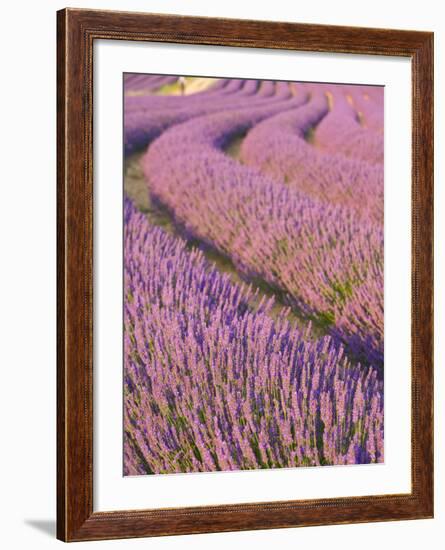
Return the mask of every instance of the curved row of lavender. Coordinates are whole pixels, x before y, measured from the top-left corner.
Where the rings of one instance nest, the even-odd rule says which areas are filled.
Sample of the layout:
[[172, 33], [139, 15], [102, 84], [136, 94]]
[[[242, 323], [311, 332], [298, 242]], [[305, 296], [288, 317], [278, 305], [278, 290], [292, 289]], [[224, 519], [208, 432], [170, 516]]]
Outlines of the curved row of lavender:
[[156, 91], [165, 86], [173, 83], [178, 80], [178, 76], [173, 76], [151, 75], [127, 73], [129, 74], [124, 74], [124, 91], [127, 93], [136, 93], [138, 94]]
[[[383, 164], [371, 162], [374, 158], [372, 145], [378, 137], [383, 148], [381, 136], [357, 126], [357, 122], [350, 109], [345, 115], [343, 104], [336, 108], [337, 102], [330, 110], [328, 97], [317, 88], [307, 104], [298, 109], [276, 115], [255, 126], [243, 142], [240, 157], [244, 163], [258, 168], [264, 173], [293, 188], [298, 189], [309, 196], [331, 203], [342, 204], [381, 223], [383, 219]], [[346, 144], [352, 144], [352, 136], [356, 136], [355, 143], [355, 156], [346, 154]], [[312, 139], [316, 141], [317, 147], [307, 141], [307, 135], [316, 126]], [[327, 140], [329, 131], [334, 134], [335, 139]], [[322, 145], [326, 140], [329, 144], [329, 148]], [[342, 124], [337, 124], [338, 117], [342, 120]], [[368, 140], [363, 134], [371, 136]], [[369, 159], [363, 158], [369, 153]]]
[[173, 84], [178, 80], [178, 76], [170, 76], [127, 73], [124, 76], [124, 91], [127, 96], [128, 97], [144, 95], [148, 93], [158, 92], [160, 90], [166, 85]]
[[[285, 294], [286, 301], [306, 317], [321, 325], [346, 346], [356, 359], [381, 369], [383, 365], [383, 227], [359, 216], [348, 206], [317, 200], [230, 158], [221, 150], [233, 137], [248, 130], [264, 119], [283, 109], [282, 104], [218, 113], [195, 118], [188, 122], [174, 126], [151, 145], [142, 162], [152, 195], [169, 208], [174, 216], [190, 235], [205, 242], [230, 258], [240, 272], [250, 279], [261, 279]], [[308, 111], [304, 100], [301, 109], [302, 115]], [[331, 186], [340, 187], [339, 182], [332, 181]]]
[[145, 216], [137, 211], [130, 201], [126, 199], [125, 214], [124, 294], [125, 298], [125, 382], [124, 439], [125, 475], [364, 463], [383, 461], [383, 387], [374, 370], [351, 364], [329, 336], [312, 341], [302, 332], [291, 326], [284, 312], [274, 319], [271, 314], [273, 299], [254, 302], [257, 297], [250, 287], [233, 283], [228, 275], [219, 273], [197, 249], [189, 252], [184, 241], [150, 225]]
[[[130, 205], [125, 206], [125, 473], [132, 474], [378, 462], [383, 462], [383, 95], [375, 88], [229, 79], [219, 79], [207, 90], [188, 96], [131, 95], [125, 98], [125, 154], [147, 149], [141, 161], [151, 200], [166, 208], [177, 229], [193, 246], [153, 226]], [[276, 296], [275, 305], [247, 288], [232, 282], [209, 264], [195, 247], [201, 245], [229, 258], [241, 277], [262, 289], [265, 284]], [[316, 330], [300, 331], [288, 324], [286, 307], [303, 322], [312, 321]], [[242, 141], [234, 159], [227, 152], [235, 140]], [[277, 302], [286, 306], [276, 315]]]
[[290, 87], [281, 82], [270, 85], [261, 84], [256, 81], [234, 80], [221, 84], [217, 84], [205, 91], [185, 97], [165, 96], [127, 97], [125, 104], [124, 145], [126, 154], [132, 153], [146, 146], [170, 127], [194, 118], [233, 109], [258, 107], [275, 105], [278, 113], [280, 108], [296, 106], [309, 99], [302, 89], [295, 97]]
[[378, 87], [360, 86], [357, 85], [353, 86], [344, 86], [343, 89], [348, 100], [356, 111], [357, 118], [360, 122], [362, 127], [366, 129], [370, 129], [378, 133], [383, 134], [384, 126], [384, 112], [383, 105], [384, 101], [383, 92], [383, 87]]
[[341, 89], [333, 87], [329, 96], [332, 106], [328, 115], [321, 121], [316, 133], [316, 141], [319, 146], [328, 151], [343, 155], [372, 164], [383, 164], [383, 135], [379, 132], [364, 127], [364, 123], [372, 118], [370, 111], [374, 107], [376, 111], [381, 112], [381, 105], [377, 102], [370, 102], [366, 120], [363, 113], [354, 103], [353, 96]]

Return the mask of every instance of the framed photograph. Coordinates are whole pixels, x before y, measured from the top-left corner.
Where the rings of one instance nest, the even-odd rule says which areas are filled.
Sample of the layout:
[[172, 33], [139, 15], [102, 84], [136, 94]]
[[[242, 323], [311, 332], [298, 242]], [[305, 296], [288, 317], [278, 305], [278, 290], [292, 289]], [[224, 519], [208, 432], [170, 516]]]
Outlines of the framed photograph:
[[423, 32], [67, 9], [58, 12], [58, 489], [57, 538], [74, 541], [425, 518], [433, 517], [433, 33]]

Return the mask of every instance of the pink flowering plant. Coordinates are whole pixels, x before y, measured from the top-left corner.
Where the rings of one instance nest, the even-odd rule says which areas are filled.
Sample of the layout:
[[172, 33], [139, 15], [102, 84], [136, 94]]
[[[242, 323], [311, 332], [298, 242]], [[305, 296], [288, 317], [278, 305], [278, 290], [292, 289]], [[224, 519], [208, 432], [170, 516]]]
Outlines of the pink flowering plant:
[[377, 463], [384, 461], [383, 234], [383, 91], [379, 87], [224, 79], [181, 79], [172, 76], [124, 75], [124, 132], [126, 164], [124, 211], [124, 475]]

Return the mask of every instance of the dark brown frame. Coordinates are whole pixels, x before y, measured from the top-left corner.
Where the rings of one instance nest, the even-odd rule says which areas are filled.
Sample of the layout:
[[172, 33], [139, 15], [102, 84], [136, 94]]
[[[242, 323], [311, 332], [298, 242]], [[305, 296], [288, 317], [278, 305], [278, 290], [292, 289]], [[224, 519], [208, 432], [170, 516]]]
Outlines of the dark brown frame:
[[[174, 16], [150, 14], [67, 9], [57, 12], [58, 208], [57, 234], [58, 270], [58, 389], [57, 538], [66, 541], [104, 539], [363, 522], [427, 518], [433, 517], [433, 157], [433, 33], [425, 32]], [[92, 463], [93, 441], [93, 209], [92, 120], [93, 42], [97, 39], [167, 42], [358, 54], [371, 54], [409, 57], [412, 61], [412, 424], [412, 492], [403, 494], [182, 508], [109, 512], [93, 512], [93, 478]]]

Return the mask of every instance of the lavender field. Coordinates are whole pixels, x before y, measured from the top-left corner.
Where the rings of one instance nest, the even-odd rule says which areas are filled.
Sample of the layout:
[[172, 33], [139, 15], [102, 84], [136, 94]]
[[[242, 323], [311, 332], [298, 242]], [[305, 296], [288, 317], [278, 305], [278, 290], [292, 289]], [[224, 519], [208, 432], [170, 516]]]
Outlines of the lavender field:
[[383, 87], [126, 74], [124, 80], [124, 475], [130, 475], [376, 463], [384, 461], [383, 384], [384, 361], [383, 318]]

